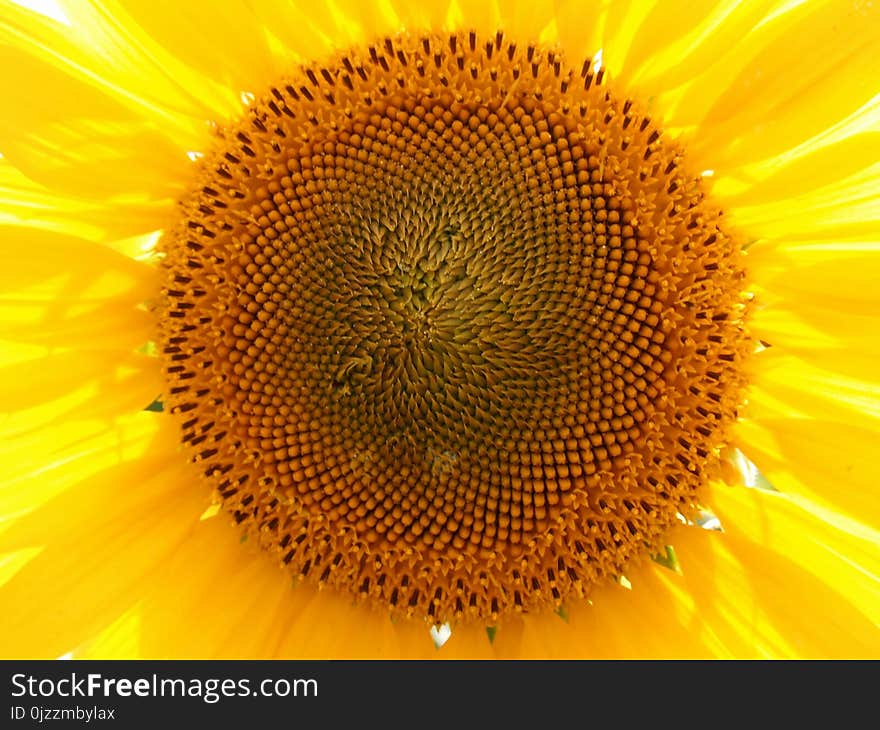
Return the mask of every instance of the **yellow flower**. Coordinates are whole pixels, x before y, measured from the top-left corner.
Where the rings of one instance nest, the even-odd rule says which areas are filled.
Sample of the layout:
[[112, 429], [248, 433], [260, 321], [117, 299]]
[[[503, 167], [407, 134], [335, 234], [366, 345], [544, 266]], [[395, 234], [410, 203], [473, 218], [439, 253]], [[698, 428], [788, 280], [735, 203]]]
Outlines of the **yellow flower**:
[[0, 20], [0, 179], [3, 480], [0, 495], [0, 587], [4, 656], [341, 657], [699, 657], [876, 656], [880, 647], [880, 571], [875, 450], [880, 414], [877, 397], [878, 73], [879, 10], [868, 2], [647, 2], [556, 1], [327, 3], [2, 0]]

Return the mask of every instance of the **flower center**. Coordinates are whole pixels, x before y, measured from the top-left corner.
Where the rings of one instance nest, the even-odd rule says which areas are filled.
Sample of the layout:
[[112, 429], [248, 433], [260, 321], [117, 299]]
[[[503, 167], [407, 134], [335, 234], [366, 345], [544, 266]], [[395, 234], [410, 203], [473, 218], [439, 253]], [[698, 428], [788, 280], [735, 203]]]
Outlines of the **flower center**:
[[718, 467], [718, 453], [741, 398], [743, 382], [742, 274], [737, 244], [673, 145], [633, 103], [610, 92], [589, 62], [574, 70], [554, 51], [471, 34], [396, 38], [293, 73], [226, 130], [203, 163], [199, 188], [183, 201], [178, 222], [163, 239], [167, 277], [161, 320], [170, 405], [182, 423], [183, 440], [229, 511], [294, 573], [432, 622], [468, 617], [492, 622], [509, 611], [552, 607], [623, 571], [630, 558], [659, 548], [669, 527], [696, 509], [700, 488]]

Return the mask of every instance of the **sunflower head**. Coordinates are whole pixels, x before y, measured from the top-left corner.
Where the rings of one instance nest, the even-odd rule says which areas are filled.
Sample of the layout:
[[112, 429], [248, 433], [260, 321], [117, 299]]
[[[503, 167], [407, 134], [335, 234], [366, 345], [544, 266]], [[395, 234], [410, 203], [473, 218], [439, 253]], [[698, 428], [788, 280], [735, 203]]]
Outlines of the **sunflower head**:
[[183, 440], [229, 511], [295, 574], [437, 623], [466, 617], [491, 622], [512, 611], [557, 608], [574, 593], [581, 596], [602, 579], [620, 574], [631, 557], [657, 551], [680, 514], [693, 517], [700, 487], [718, 468], [718, 453], [742, 397], [744, 276], [737, 243], [676, 145], [664, 141], [657, 125], [630, 100], [609, 90], [589, 59], [572, 66], [558, 50], [470, 32], [386, 38], [278, 80], [238, 123], [223, 130], [163, 247], [167, 275], [161, 337], [171, 408], [183, 425]]
[[[842, 497], [827, 463], [862, 463], [876, 429], [876, 391], [868, 355], [836, 360], [828, 351], [868, 351], [873, 317], [859, 309], [858, 326], [843, 326], [860, 295], [842, 291], [858, 261], [872, 272], [874, 220], [852, 201], [875, 195], [873, 87], [865, 81], [877, 28], [870, 10], [828, 3], [715, 5], [683, 14], [677, 3], [580, 4], [385, 6], [379, 15], [344, 0], [305, 11], [259, 3], [202, 11], [125, 1], [102, 9], [86, 4], [37, 15], [18, 4], [0, 30], [11, 57], [66, 103], [67, 117], [10, 85], [13, 112], [0, 112], [0, 167], [12, 192], [0, 207], [18, 229], [68, 231], [65, 244], [36, 238], [35, 252], [71, 251], [68, 288], [50, 288], [57, 268], [33, 265], [29, 280], [47, 284], [43, 335], [16, 324], [5, 329], [26, 369], [37, 343], [76, 366], [37, 412], [22, 399], [10, 432], [18, 445], [60, 439], [52, 454], [21, 460], [23, 477], [52, 473], [47, 497], [23, 508], [53, 518], [72, 545], [87, 533], [118, 539], [92, 522], [135, 516], [155, 530], [120, 555], [159, 580], [142, 594], [133, 579], [115, 607], [95, 614], [80, 597], [81, 622], [110, 637], [133, 621], [141, 644], [154, 647], [179, 603], [233, 607], [208, 636], [235, 634], [241, 646], [176, 653], [304, 654], [380, 655], [405, 633], [407, 647], [450, 632], [465, 655], [530, 646], [537, 653], [602, 653], [601, 635], [612, 654], [752, 653], [740, 634], [768, 653], [784, 654], [812, 635], [767, 597], [776, 584], [810, 586], [864, 645], [876, 602], [842, 578], [878, 540], [866, 522], [875, 501], [861, 471]], [[828, 21], [845, 30], [795, 85], [787, 58]], [[777, 634], [724, 604], [747, 583]], [[97, 509], [70, 511], [64, 490], [102, 484]], [[39, 573], [27, 557], [6, 592], [16, 606]], [[249, 595], [276, 618], [252, 627], [247, 601]], [[103, 470], [119, 461], [111, 479], [132, 484], [132, 494], [116, 497]], [[32, 538], [12, 525], [9, 550], [29, 549]], [[843, 70], [832, 94], [824, 71], [837, 62]], [[341, 645], [311, 627], [328, 622]], [[86, 281], [98, 267], [114, 280]], [[118, 418], [138, 424], [121, 437]], [[47, 220], [25, 220], [25, 207]]]

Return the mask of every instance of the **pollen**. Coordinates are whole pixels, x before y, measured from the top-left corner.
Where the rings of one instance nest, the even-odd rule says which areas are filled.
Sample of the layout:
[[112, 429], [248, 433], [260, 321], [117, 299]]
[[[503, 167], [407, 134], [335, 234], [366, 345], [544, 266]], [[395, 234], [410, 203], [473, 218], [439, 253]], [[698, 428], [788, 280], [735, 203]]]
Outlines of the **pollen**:
[[441, 36], [398, 36], [295, 71], [250, 103], [242, 119], [219, 129], [214, 147], [196, 162], [199, 178], [161, 242], [165, 282], [159, 313], [167, 408], [177, 419], [187, 452], [232, 518], [291, 574], [431, 624], [470, 619], [492, 625], [514, 611], [553, 610], [623, 572], [630, 562], [662, 551], [669, 528], [698, 511], [702, 486], [720, 472], [720, 454], [743, 397], [745, 358], [751, 347], [744, 323], [747, 305], [739, 240], [707, 196], [705, 179], [635, 102], [615, 92], [589, 60], [572, 66], [555, 49], [467, 32]]

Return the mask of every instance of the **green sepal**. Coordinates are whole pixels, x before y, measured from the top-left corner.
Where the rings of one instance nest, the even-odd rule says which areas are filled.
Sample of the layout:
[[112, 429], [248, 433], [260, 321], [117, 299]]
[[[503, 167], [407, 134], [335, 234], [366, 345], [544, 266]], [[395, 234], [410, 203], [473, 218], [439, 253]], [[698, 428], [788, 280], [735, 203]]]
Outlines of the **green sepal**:
[[679, 574], [683, 574], [673, 546], [667, 545], [665, 548], [665, 554], [659, 554], [652, 556], [652, 559], [659, 564], [672, 571]]

